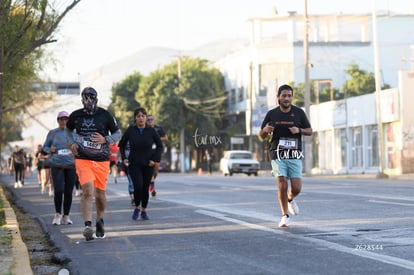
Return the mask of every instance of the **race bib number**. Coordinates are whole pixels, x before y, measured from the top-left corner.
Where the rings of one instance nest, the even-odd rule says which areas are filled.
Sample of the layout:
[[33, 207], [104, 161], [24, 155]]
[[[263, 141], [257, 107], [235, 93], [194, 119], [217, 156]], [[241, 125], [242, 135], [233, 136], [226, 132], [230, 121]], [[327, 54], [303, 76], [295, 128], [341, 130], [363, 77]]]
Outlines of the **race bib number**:
[[101, 144], [96, 143], [89, 141], [84, 140], [83, 142], [83, 146], [86, 148], [88, 148], [100, 150], [102, 146]]
[[298, 143], [299, 142], [295, 139], [284, 138], [280, 138], [279, 143], [279, 148], [284, 149], [297, 149]]
[[59, 149], [58, 151], [57, 149], [57, 154], [60, 155], [65, 156], [72, 155], [72, 154], [71, 150], [67, 149]]

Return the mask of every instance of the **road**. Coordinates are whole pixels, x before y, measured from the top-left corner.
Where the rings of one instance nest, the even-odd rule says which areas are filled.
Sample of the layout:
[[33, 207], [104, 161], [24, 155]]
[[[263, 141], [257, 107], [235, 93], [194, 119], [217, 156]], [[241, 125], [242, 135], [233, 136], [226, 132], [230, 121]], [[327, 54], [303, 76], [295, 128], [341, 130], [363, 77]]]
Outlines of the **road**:
[[60, 250], [59, 257], [65, 257], [70, 260], [67, 268], [74, 274], [384, 274], [414, 274], [414, 201], [413, 180], [344, 179], [332, 177], [319, 178], [315, 177], [304, 178], [303, 191], [297, 199], [301, 214], [291, 218], [291, 226], [283, 229], [277, 227], [280, 217], [275, 180], [267, 174], [256, 177], [241, 175], [226, 177], [218, 174], [207, 176], [161, 173], [156, 184], [158, 195], [150, 200], [148, 212], [150, 221], [133, 221], [131, 217], [133, 209], [130, 205], [125, 176], [115, 184], [110, 180], [108, 187], [108, 208], [105, 219], [107, 239], [86, 242], [82, 237], [83, 223], [80, 216], [79, 197], [74, 198], [71, 216], [75, 224], [71, 226], [51, 226], [53, 214], [53, 199], [40, 193], [40, 189], [36, 182], [28, 181], [23, 189], [12, 189], [17, 198], [17, 203], [26, 211], [40, 218], [52, 240]]

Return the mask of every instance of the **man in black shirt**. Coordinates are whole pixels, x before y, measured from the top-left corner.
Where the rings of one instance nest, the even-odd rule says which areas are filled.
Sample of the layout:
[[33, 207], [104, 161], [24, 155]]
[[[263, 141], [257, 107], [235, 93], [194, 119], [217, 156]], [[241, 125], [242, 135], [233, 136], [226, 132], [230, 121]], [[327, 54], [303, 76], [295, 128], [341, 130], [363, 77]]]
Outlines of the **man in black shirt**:
[[[82, 214], [85, 224], [85, 228], [83, 234], [87, 241], [97, 238], [105, 238], [104, 223], [103, 217], [106, 206], [106, 193], [105, 193], [108, 175], [109, 161], [109, 145], [120, 140], [121, 136], [121, 132], [115, 119], [108, 111], [97, 106], [98, 99], [96, 90], [91, 87], [85, 87], [81, 94], [84, 107], [80, 109], [73, 111], [70, 115], [66, 125], [65, 132], [71, 149], [75, 156], [75, 167], [82, 190], [81, 205]], [[95, 194], [96, 212], [96, 234], [93, 233], [92, 224], [92, 206], [94, 193]]]
[[24, 181], [26, 165], [27, 160], [26, 155], [23, 149], [20, 149], [18, 145], [15, 146], [15, 150], [13, 153], [12, 152], [10, 166], [11, 164], [10, 170], [14, 170], [15, 179], [14, 188], [20, 188], [24, 185]]
[[[302, 135], [312, 136], [313, 131], [306, 115], [302, 109], [296, 106], [292, 105], [293, 89], [288, 85], [283, 85], [279, 87], [277, 95], [279, 106], [269, 111], [263, 120], [259, 136], [262, 140], [268, 138], [270, 145], [269, 151], [271, 162], [273, 175], [277, 178], [278, 188], [278, 198], [282, 214], [282, 217], [278, 227], [287, 227], [289, 222], [288, 210], [293, 215], [299, 214], [299, 208], [293, 199], [300, 193], [302, 186], [302, 160], [303, 156], [302, 147]], [[288, 189], [288, 179], [290, 179], [291, 185], [290, 191]]]

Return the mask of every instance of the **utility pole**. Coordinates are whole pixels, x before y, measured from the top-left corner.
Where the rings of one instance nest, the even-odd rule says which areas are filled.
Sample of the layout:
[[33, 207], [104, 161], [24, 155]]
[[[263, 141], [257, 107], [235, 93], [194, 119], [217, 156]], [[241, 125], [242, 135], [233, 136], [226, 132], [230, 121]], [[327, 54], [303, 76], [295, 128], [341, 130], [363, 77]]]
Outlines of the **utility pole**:
[[384, 135], [382, 122], [381, 101], [381, 76], [379, 60], [378, 38], [375, 0], [372, 0], [372, 14], [373, 36], [374, 58], [374, 66], [375, 68], [374, 73], [375, 77], [376, 99], [376, 107], [377, 121], [379, 137], [379, 145], [378, 151], [380, 160], [379, 161], [379, 170], [376, 178], [388, 178], [388, 175], [384, 173], [385, 164], [384, 149]]
[[251, 61], [249, 67], [250, 73], [249, 92], [249, 135], [249, 149], [252, 153], [253, 151], [253, 121], [252, 123], [253, 115], [253, 64]]
[[[182, 126], [181, 124], [180, 135], [180, 152], [179, 156], [180, 162], [180, 169], [181, 173], [185, 173], [185, 131], [184, 126], [185, 128], [185, 123], [183, 122]], [[181, 84], [181, 57], [179, 54], [178, 59], [177, 67], [178, 79], [178, 90], [180, 90]], [[184, 109], [183, 111], [184, 106], [182, 106], [181, 111], [181, 119], [185, 119], [184, 114]]]
[[[309, 20], [307, 10], [307, 0], [304, 0], [304, 22], [305, 20], [304, 40], [303, 44], [304, 50], [304, 56], [305, 78], [305, 92], [304, 96], [305, 110], [307, 116], [310, 116], [310, 97], [309, 62], [309, 47], [308, 43], [309, 37]], [[312, 141], [311, 137], [305, 136], [307, 137], [303, 137], [305, 142], [305, 171], [307, 176], [310, 176], [311, 174], [313, 154], [312, 149]]]

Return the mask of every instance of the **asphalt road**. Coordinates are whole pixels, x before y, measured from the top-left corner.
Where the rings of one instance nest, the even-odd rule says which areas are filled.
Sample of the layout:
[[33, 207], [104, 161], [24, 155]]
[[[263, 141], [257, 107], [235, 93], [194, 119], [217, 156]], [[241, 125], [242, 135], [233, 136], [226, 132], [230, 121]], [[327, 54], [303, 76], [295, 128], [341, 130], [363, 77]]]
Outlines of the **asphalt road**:
[[292, 217], [290, 227], [283, 229], [277, 227], [280, 218], [275, 181], [267, 173], [258, 177], [239, 175], [228, 177], [220, 175], [204, 176], [161, 173], [156, 184], [158, 196], [150, 199], [148, 211], [150, 221], [133, 221], [131, 217], [133, 210], [130, 204], [125, 176], [114, 185], [111, 178], [108, 187], [108, 207], [105, 220], [107, 235], [106, 239], [86, 242], [82, 236], [83, 224], [80, 216], [79, 197], [74, 198], [71, 216], [74, 224], [58, 226], [51, 225], [54, 210], [52, 198], [41, 194], [37, 181], [29, 179], [23, 189], [12, 189], [17, 198], [16, 202], [27, 212], [37, 216], [60, 251], [57, 256], [70, 261], [67, 267], [72, 274], [292, 274], [414, 274], [414, 180], [396, 180], [325, 178], [304, 178], [303, 191], [297, 200], [300, 210], [300, 215]]

